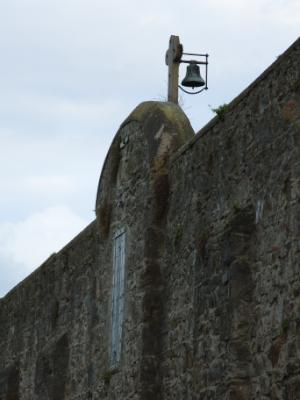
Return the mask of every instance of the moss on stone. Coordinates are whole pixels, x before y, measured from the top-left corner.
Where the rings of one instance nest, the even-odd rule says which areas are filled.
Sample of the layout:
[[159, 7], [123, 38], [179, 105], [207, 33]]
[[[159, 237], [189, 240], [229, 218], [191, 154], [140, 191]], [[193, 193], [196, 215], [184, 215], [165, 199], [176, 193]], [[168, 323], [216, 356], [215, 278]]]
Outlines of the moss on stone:
[[142, 123], [149, 119], [153, 115], [158, 113], [162, 115], [162, 119], [168, 122], [177, 127], [177, 133], [184, 139], [183, 142], [190, 137], [194, 135], [194, 132], [189, 120], [185, 114], [179, 106], [171, 102], [146, 101], [142, 103], [135, 108], [122, 125], [126, 123], [131, 120], [135, 120]]
[[109, 232], [111, 216], [111, 208], [112, 208], [111, 204], [106, 201], [104, 201], [103, 205], [100, 206], [99, 213], [99, 224], [100, 232], [102, 237], [105, 238], [108, 236]]
[[102, 380], [103, 380], [105, 385], [108, 386], [110, 383], [113, 376], [114, 375], [119, 372], [117, 368], [112, 368], [114, 369], [110, 369], [104, 372], [102, 376]]
[[182, 239], [183, 233], [183, 225], [181, 224], [177, 224], [175, 228], [174, 243], [175, 247], [179, 246]]
[[154, 187], [155, 205], [155, 222], [157, 223], [161, 223], [164, 216], [168, 207], [169, 194], [170, 190], [169, 183], [169, 179], [167, 174], [166, 174], [158, 176], [155, 180], [153, 187]]
[[281, 326], [281, 333], [282, 335], [286, 335], [288, 333], [290, 326], [290, 320], [291, 319], [287, 318], [283, 320]]
[[109, 159], [110, 163], [110, 172], [111, 180], [114, 184], [116, 182], [119, 166], [121, 158], [120, 149], [120, 137], [118, 137], [113, 143], [111, 147], [110, 155]]
[[300, 79], [299, 79], [294, 82], [292, 87], [294, 92], [296, 92], [300, 91]]

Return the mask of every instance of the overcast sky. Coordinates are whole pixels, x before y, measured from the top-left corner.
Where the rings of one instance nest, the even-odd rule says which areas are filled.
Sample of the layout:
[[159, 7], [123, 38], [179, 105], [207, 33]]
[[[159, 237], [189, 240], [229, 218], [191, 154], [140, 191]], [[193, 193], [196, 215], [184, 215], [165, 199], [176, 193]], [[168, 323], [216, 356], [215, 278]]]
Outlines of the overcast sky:
[[141, 102], [147, 100], [165, 100], [167, 87], [167, 67], [163, 64], [170, 34], [178, 34], [186, 52], [209, 52], [209, 90], [198, 96], [183, 95], [180, 101], [196, 132], [214, 116], [211, 109], [231, 100], [247, 86], [299, 36], [300, 16], [300, 0], [174, 0], [170, 1], [156, 0], [109, 0], [0, 0], [0, 172], [1, 186], [0, 209], [0, 298], [48, 257], [57, 251], [90, 222], [94, 219], [94, 207], [97, 185], [103, 160], [113, 137], [122, 121]]

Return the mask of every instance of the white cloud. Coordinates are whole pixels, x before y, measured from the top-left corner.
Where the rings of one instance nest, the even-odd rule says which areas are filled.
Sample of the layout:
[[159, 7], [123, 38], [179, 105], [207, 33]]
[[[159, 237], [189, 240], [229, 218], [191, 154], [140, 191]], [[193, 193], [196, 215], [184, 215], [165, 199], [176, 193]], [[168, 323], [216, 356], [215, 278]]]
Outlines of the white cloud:
[[[58, 251], [87, 225], [87, 222], [75, 214], [66, 206], [58, 206], [45, 209], [29, 216], [25, 219], [14, 223], [8, 222], [0, 224], [0, 259], [10, 260], [12, 265], [17, 264], [23, 267], [24, 274], [28, 273], [37, 267], [54, 252]], [[15, 271], [10, 271], [13, 276]]]
[[[45, 117], [60, 118], [69, 118], [75, 120], [83, 119], [87, 123], [93, 122], [96, 120], [103, 123], [107, 123], [107, 119], [110, 119], [118, 111], [120, 106], [118, 100], [110, 100], [94, 102], [76, 99], [57, 97], [57, 98], [48, 96], [48, 97], [35, 94], [29, 93], [20, 93], [11, 99], [11, 103], [9, 105], [6, 98], [6, 107], [9, 107], [15, 111], [17, 110], [24, 113], [33, 112], [37, 115]], [[4, 104], [0, 105], [4, 108]]]
[[74, 190], [74, 184], [73, 186], [66, 176], [61, 175], [59, 176], [34, 176], [26, 178], [24, 182], [24, 186], [28, 188], [28, 190], [36, 192], [43, 192], [47, 190], [57, 193], [60, 193], [65, 191], [70, 192], [68, 191]]

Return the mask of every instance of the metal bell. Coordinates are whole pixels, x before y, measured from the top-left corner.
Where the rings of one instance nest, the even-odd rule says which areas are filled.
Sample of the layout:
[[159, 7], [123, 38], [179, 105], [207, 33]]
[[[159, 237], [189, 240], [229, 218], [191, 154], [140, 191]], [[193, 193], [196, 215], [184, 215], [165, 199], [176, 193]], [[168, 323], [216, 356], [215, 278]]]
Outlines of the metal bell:
[[195, 63], [190, 63], [187, 67], [186, 75], [185, 77], [182, 81], [182, 85], [188, 87], [192, 87], [194, 90], [194, 87], [200, 87], [205, 85], [205, 81], [203, 79], [200, 74], [200, 70], [199, 66]]

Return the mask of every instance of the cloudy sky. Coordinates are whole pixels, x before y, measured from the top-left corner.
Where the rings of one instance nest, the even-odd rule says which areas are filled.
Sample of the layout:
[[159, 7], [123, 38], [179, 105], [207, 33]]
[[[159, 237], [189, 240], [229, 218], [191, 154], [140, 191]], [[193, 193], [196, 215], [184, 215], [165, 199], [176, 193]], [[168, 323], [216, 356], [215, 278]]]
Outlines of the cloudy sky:
[[209, 78], [209, 90], [198, 96], [182, 96], [180, 101], [196, 132], [214, 116], [211, 109], [231, 100], [249, 84], [299, 36], [300, 16], [300, 0], [175, 0], [169, 1], [117, 0], [0, 0], [0, 174], [1, 186], [0, 209], [0, 298], [56, 250], [57, 251], [94, 218], [94, 205], [97, 185], [104, 156], [118, 127], [135, 106], [146, 100], [165, 100], [167, 85], [167, 67], [163, 64], [170, 34], [179, 35], [185, 51], [210, 53]]

